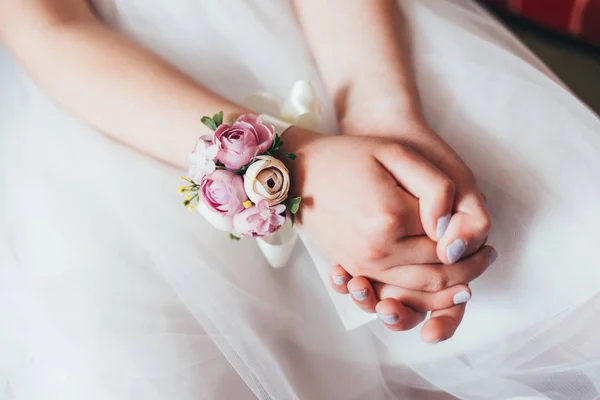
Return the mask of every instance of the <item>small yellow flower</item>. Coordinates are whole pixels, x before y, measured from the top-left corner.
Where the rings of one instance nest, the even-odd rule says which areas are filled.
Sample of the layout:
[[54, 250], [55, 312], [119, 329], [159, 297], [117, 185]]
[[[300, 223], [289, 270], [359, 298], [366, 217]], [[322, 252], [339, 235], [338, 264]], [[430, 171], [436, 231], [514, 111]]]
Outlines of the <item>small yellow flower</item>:
[[252, 205], [253, 203], [249, 200], [246, 201], [241, 204], [245, 207], [244, 208], [248, 209], [248, 208], [252, 207]]
[[186, 188], [184, 186], [180, 186], [178, 189], [179, 193], [182, 193], [186, 191]]

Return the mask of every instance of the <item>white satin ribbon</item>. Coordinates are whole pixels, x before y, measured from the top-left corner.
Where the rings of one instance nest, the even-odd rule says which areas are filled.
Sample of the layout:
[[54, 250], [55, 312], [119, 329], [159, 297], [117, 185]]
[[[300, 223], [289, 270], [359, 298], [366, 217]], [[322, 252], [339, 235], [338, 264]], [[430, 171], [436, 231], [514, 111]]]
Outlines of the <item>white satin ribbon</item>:
[[[247, 97], [241, 104], [259, 114], [264, 123], [272, 125], [281, 136], [287, 128], [294, 125], [309, 129], [314, 129], [320, 121], [320, 103], [310, 82], [301, 80], [294, 83], [289, 93], [281, 103], [276, 97], [266, 93], [261, 93]], [[280, 268], [286, 265], [292, 252], [298, 237], [296, 230], [288, 220], [280, 229], [272, 235], [262, 238], [257, 238], [258, 246], [268, 262], [274, 268]]]

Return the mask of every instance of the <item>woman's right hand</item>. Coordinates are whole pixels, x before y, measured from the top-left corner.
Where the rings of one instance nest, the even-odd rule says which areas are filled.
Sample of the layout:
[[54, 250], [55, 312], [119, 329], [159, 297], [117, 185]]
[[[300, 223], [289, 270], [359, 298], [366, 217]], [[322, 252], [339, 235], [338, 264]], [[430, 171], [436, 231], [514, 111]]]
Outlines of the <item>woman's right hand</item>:
[[377, 282], [388, 283], [412, 290], [434, 292], [459, 284], [465, 284], [481, 274], [486, 267], [485, 263], [460, 262], [447, 269], [440, 269], [436, 248], [438, 221], [451, 213], [454, 200], [454, 183], [427, 160], [409, 148], [392, 140], [349, 136], [327, 136], [293, 126], [284, 133], [285, 149], [298, 155], [297, 160], [289, 164], [294, 184], [293, 196], [303, 196], [298, 221], [311, 240], [332, 261], [341, 265], [353, 276], [362, 276]]

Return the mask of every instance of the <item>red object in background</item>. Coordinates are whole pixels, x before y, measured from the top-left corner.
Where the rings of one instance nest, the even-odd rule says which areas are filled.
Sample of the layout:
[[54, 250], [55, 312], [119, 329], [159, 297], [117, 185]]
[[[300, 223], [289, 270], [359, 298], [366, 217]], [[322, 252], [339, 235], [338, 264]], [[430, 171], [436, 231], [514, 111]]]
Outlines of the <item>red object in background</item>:
[[600, 45], [600, 0], [483, 0], [494, 7], [507, 10], [539, 25], [556, 31], [564, 33], [576, 38], [593, 44]]
[[520, 13], [525, 17], [552, 28], [568, 32], [572, 13], [576, 0], [526, 0], [521, 2]]
[[585, 12], [582, 19], [582, 37], [587, 37], [596, 42], [594, 43], [600, 44], [600, 1], [592, 1], [586, 8]]

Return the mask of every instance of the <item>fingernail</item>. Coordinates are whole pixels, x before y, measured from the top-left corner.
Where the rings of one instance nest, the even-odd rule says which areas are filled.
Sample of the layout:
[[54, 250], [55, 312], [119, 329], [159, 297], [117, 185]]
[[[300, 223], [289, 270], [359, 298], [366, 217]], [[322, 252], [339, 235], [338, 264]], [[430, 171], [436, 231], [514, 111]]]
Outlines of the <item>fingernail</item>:
[[436, 234], [439, 241], [440, 240], [446, 231], [449, 225], [451, 217], [451, 215], [445, 215], [447, 216], [440, 217], [437, 222], [436, 230]]
[[351, 295], [356, 299], [360, 301], [364, 300], [367, 298], [368, 290], [366, 289], [359, 291], [351, 291]]
[[453, 301], [455, 305], [461, 304], [465, 303], [471, 299], [471, 294], [467, 291], [460, 291], [453, 296]]
[[394, 314], [390, 315], [380, 314], [378, 313], [379, 318], [384, 322], [387, 324], [394, 324], [398, 322], [398, 316]]
[[347, 280], [347, 276], [343, 276], [333, 275], [332, 278], [334, 284], [340, 286], [345, 284]]
[[455, 241], [450, 244], [447, 248], [446, 252], [449, 263], [452, 264], [456, 262], [460, 259], [467, 248], [467, 244], [464, 240], [460, 239], [456, 239]]
[[496, 260], [498, 256], [498, 252], [493, 248], [489, 251], [488, 256], [488, 262], [487, 264], [488, 266], [492, 264]]

